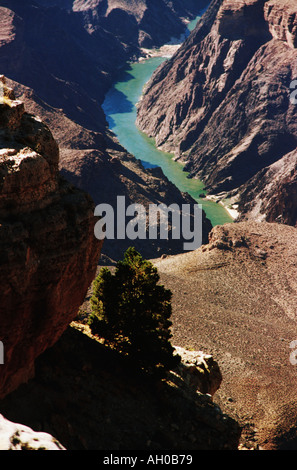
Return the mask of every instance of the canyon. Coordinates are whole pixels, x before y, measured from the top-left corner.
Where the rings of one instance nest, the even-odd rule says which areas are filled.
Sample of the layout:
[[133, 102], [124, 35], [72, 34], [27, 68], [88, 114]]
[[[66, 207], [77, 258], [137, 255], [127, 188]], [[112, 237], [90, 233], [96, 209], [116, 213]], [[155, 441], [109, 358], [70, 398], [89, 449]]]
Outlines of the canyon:
[[[105, 10], [101, 11], [104, 2], [99, 2], [88, 9], [89, 2], [74, 2], [72, 9], [69, 2], [54, 2], [46, 1], [23, 5], [19, 2], [3, 1], [1, 5], [1, 33], [0, 64], [2, 73], [8, 78], [7, 82], [14, 91], [17, 98], [25, 104], [27, 110], [38, 117], [49, 126], [60, 150], [59, 168], [62, 175], [75, 185], [90, 194], [95, 204], [106, 203], [114, 206], [117, 195], [126, 197], [127, 204], [140, 203], [146, 206], [150, 203], [164, 203], [169, 206], [172, 202], [196, 204], [194, 199], [182, 193], [157, 170], [145, 171], [140, 163], [122, 147], [109, 129], [101, 106], [105, 93], [115, 78], [119, 68], [124, 67], [128, 61], [143, 54], [138, 39], [131, 38], [128, 44], [115, 32], [102, 25], [106, 19]], [[137, 245], [145, 257], [154, 258], [163, 253], [178, 253], [182, 248], [182, 243], [175, 241]], [[101, 258], [113, 262], [119, 259], [130, 244], [129, 239], [114, 243], [107, 240], [104, 246]], [[187, 15], [189, 11], [184, 9], [181, 2], [176, 2], [175, 9], [162, 2], [158, 9], [159, 20], [172, 14], [179, 23], [177, 34], [185, 27], [185, 21], [178, 15]], [[204, 241], [212, 227], [204, 213]], [[205, 3], [201, 1], [195, 9], [190, 1], [188, 7], [193, 10], [192, 18]], [[146, 8], [146, 2], [136, 2], [142, 13], [150, 9], [150, 2]], [[173, 25], [164, 30], [162, 40], [169, 40]], [[156, 23], [153, 42], [156, 47], [161, 43], [156, 34], [160, 29]], [[94, 15], [92, 26], [87, 19], [93, 10]], [[122, 2], [122, 9], [129, 8], [129, 2]], [[108, 13], [115, 11], [111, 1]]]
[[[192, 34], [173, 57], [156, 71], [145, 91], [138, 110], [138, 126], [150, 136], [154, 137], [158, 146], [166, 150], [175, 152], [177, 158], [185, 163], [185, 168], [192, 176], [202, 179], [209, 194], [215, 195], [219, 199], [229, 199], [238, 206], [240, 220], [258, 220], [275, 221], [282, 220], [286, 223], [296, 224], [296, 199], [294, 195], [296, 132], [296, 107], [290, 99], [290, 86], [296, 75], [296, 3], [289, 1], [259, 1], [252, 0], [239, 2], [214, 0]], [[290, 160], [290, 173], [286, 174], [285, 168]], [[274, 197], [274, 189], [282, 196]], [[274, 179], [272, 186], [270, 177], [273, 173]], [[292, 197], [286, 196], [292, 188]]]
[[[101, 202], [112, 203], [115, 197], [122, 194], [131, 202], [152, 203], [196, 203], [193, 199], [177, 190], [164, 176], [160, 169], [145, 170], [140, 162], [126, 152], [107, 128], [100, 104], [116, 70], [135, 55], [142, 54], [139, 43], [126, 45], [98, 25], [89, 30], [83, 21], [88, 15], [75, 14], [64, 2], [65, 9], [48, 2], [22, 4], [3, 1], [0, 8], [0, 45], [1, 85], [3, 102], [0, 109], [2, 186], [1, 191], [1, 266], [2, 296], [0, 330], [5, 362], [1, 366], [1, 449], [29, 450], [38, 449], [66, 449], [81, 449], [129, 447], [157, 449], [166, 446], [177, 448], [182, 444], [196, 448], [237, 448], [240, 431], [237, 422], [223, 414], [210, 398], [220, 385], [221, 376], [212, 358], [199, 352], [199, 360], [172, 375], [175, 385], [168, 384], [162, 392], [131, 371], [131, 366], [103, 349], [94, 338], [89, 338], [70, 324], [76, 317], [102, 260], [103, 244], [94, 237], [94, 206]], [[165, 241], [160, 244], [149, 244], [146, 253], [149, 257], [181, 250], [180, 246]], [[123, 255], [124, 244], [116, 243], [105, 250], [105, 255], [110, 263]], [[178, 35], [185, 26], [185, 20], [176, 18]], [[193, 391], [185, 382], [189, 374], [196, 385]], [[211, 225], [204, 215], [206, 241]], [[106, 400], [110, 396], [110, 417], [106, 416]], [[161, 412], [165, 402], [169, 405], [167, 418]], [[109, 429], [107, 433], [100, 434], [102, 420]], [[134, 430], [138, 419], [143, 423], [135, 437]], [[77, 382], [85, 383], [78, 395], [75, 391]], [[181, 14], [185, 13], [181, 2], [175, 2]], [[83, 2], [75, 2], [77, 7], [85, 11]], [[127, 389], [119, 398], [116, 389]], [[176, 415], [176, 405], [181, 411]], [[189, 419], [184, 423], [185, 413]]]
[[196, 204], [195, 200], [167, 179], [160, 168], [148, 169], [122, 146], [108, 126], [102, 107], [104, 96], [127, 62], [146, 58], [148, 49], [155, 49], [184, 32], [187, 21], [195, 17], [209, 2], [153, 0], [40, 0], [25, 2], [2, 0], [0, 4], [0, 66], [3, 101], [0, 105], [0, 219], [0, 264], [2, 299], [0, 310], [0, 340], [4, 347], [4, 362], [1, 366], [0, 403], [0, 447], [7, 449], [116, 450], [176, 450], [295, 449], [297, 443], [295, 384], [296, 368], [289, 358], [296, 340], [296, 142], [295, 105], [290, 99], [291, 85], [296, 76], [297, 7], [291, 0], [213, 0], [194, 30], [173, 56], [158, 68], [145, 89], [138, 106], [137, 125], [164, 150], [173, 152], [193, 180], [202, 179], [208, 196], [220, 201], [230, 200], [239, 214], [235, 223], [214, 227], [203, 212], [203, 245], [193, 252], [183, 253], [183, 240], [159, 240], [135, 243], [136, 248], [157, 267], [161, 280], [173, 293], [173, 343], [182, 360], [180, 367], [170, 372], [161, 386], [134, 372], [130, 361], [107, 349], [90, 332], [87, 323], [93, 280], [103, 264], [113, 266], [130, 244], [130, 240], [98, 241], [94, 235], [94, 207], [103, 202], [115, 207], [118, 196], [125, 196], [127, 204]]

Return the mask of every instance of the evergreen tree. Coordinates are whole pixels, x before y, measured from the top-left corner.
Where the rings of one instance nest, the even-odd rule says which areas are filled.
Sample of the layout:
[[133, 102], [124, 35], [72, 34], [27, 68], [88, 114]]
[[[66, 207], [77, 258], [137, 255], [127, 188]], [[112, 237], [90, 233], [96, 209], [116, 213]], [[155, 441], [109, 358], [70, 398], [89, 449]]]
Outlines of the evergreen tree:
[[162, 374], [177, 364], [179, 357], [173, 354], [174, 349], [170, 342], [171, 335], [170, 330], [171, 324], [170, 317], [172, 312], [171, 305], [172, 292], [159, 284], [159, 275], [156, 268], [148, 261], [143, 259], [141, 255], [132, 247], [126, 251], [123, 261], [118, 262], [114, 275], [106, 267], [101, 270], [93, 285], [93, 295], [91, 299], [92, 312], [89, 322], [92, 332], [103, 338], [106, 343], [131, 359], [142, 369], [149, 373]]

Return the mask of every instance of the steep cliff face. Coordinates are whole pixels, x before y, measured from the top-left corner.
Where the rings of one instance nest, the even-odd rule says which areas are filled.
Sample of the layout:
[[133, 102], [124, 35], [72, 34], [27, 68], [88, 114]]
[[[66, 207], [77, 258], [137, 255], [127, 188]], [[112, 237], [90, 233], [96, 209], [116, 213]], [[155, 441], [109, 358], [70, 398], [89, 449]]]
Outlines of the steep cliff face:
[[4, 97], [0, 106], [0, 275], [1, 282], [0, 335], [4, 350], [4, 364], [0, 366], [1, 370], [0, 398], [4, 396], [33, 374], [34, 361], [44, 350], [54, 344], [75, 316], [95, 275], [101, 246], [94, 236], [93, 202], [87, 194], [77, 189], [59, 176], [59, 154], [58, 147], [47, 126], [34, 116], [26, 113], [22, 102], [15, 100], [12, 90], [3, 85], [4, 78], [1, 77], [1, 90], [4, 90]]
[[254, 220], [261, 221], [265, 220], [269, 222], [277, 221], [277, 222], [295, 226], [297, 219], [297, 152], [294, 150], [283, 157], [283, 158], [259, 172], [241, 188], [239, 194], [239, 209], [240, 215], [238, 220], [242, 221], [247, 220]]
[[144, 0], [135, 2], [121, 1], [61, 1], [45, 0], [21, 2], [17, 0], [2, 0], [0, 8], [0, 65], [1, 73], [18, 82], [30, 87], [44, 100], [50, 105], [64, 110], [67, 116], [82, 125], [94, 130], [103, 129], [106, 124], [103, 112], [100, 107], [107, 89], [113, 81], [120, 67], [124, 66], [126, 62], [141, 55], [141, 46], [151, 47], [160, 45], [174, 36], [178, 36], [184, 32], [186, 25], [183, 17], [194, 17], [206, 4], [206, 0], [188, 0], [185, 5], [179, 0], [170, 1]]
[[[3, 23], [0, 29], [0, 69], [11, 78], [10, 83], [19, 98], [26, 103], [26, 108], [32, 113], [39, 116], [50, 128], [60, 148], [59, 170], [73, 183], [90, 194], [96, 204], [103, 202], [114, 205], [117, 195], [126, 195], [128, 204], [140, 202], [146, 204], [163, 202], [169, 205], [173, 202], [195, 204], [194, 200], [180, 193], [163, 175], [145, 171], [118, 143], [112, 133], [108, 131], [103, 112], [100, 106], [107, 88], [118, 69], [130, 58], [140, 53], [138, 38], [131, 38], [126, 44], [122, 36], [125, 32], [126, 22], [116, 21], [117, 31], [112, 32], [101, 25], [113, 11], [121, 12], [139, 20], [154, 7], [158, 15], [150, 19], [150, 24], [155, 25], [156, 31], [160, 29], [155, 23], [166, 7], [176, 19], [199, 9], [205, 2], [178, 2], [162, 2], [162, 5], [156, 2], [72, 2], [40, 1], [34, 5], [29, 2], [23, 3], [14, 0], [2, 2], [0, 19]], [[178, 253], [182, 248], [181, 243], [157, 243], [148, 241], [142, 254], [146, 257], [155, 257], [163, 253]], [[123, 244], [114, 242], [109, 250], [109, 243], [104, 244], [104, 250], [108, 256], [121, 258], [125, 248], [132, 243], [128, 240]], [[209, 222], [205, 220], [204, 234], [206, 238], [211, 227]], [[170, 29], [172, 35], [176, 28], [171, 23]]]
[[89, 28], [102, 28], [111, 33], [127, 44], [132, 44], [135, 46], [146, 47], [159, 46], [170, 40], [173, 36], [178, 37], [184, 32], [185, 26], [185, 18], [194, 18], [202, 8], [207, 6], [209, 0], [188, 0], [184, 1], [180, 0], [135, 0], [131, 1], [125, 0], [109, 0], [104, 2], [101, 0], [87, 1], [89, 0], [66, 0], [62, 1], [54, 0], [38, 0], [39, 4], [45, 6], [57, 6], [82, 14], [84, 19], [85, 25]]
[[[215, 0], [192, 35], [175, 56], [157, 71], [146, 91], [139, 107], [138, 124], [142, 130], [155, 137], [158, 145], [167, 150], [175, 151], [177, 156], [186, 161], [186, 168], [193, 176], [197, 176], [205, 182], [206, 187], [211, 193], [235, 196], [243, 192], [247, 183], [251, 189], [251, 179], [256, 178], [259, 172], [292, 153], [297, 143], [296, 106], [290, 100], [290, 84], [297, 75], [296, 62], [297, 55], [296, 42], [296, 4], [288, 0], [283, 2], [256, 0], [235, 2], [230, 0]], [[275, 217], [279, 216], [280, 209], [274, 208]], [[239, 206], [244, 210], [244, 198]]]

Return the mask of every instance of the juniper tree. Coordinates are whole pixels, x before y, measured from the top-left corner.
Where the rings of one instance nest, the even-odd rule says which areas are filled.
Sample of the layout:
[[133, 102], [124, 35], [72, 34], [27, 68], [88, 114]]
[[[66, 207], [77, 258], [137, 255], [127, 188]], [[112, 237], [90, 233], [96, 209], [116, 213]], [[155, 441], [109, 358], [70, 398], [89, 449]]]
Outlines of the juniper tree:
[[105, 343], [116, 349], [121, 353], [127, 356], [144, 371], [160, 375], [177, 364], [179, 357], [173, 354], [174, 349], [170, 341], [172, 336], [170, 330], [172, 325], [170, 318], [172, 311], [171, 302], [172, 292], [159, 283], [160, 277], [156, 269], [151, 262], [145, 260], [132, 246], [126, 252], [123, 260], [118, 262], [114, 274], [107, 268], [102, 268], [98, 276], [93, 283], [93, 294], [91, 300], [92, 311], [89, 322], [92, 332], [103, 338]]

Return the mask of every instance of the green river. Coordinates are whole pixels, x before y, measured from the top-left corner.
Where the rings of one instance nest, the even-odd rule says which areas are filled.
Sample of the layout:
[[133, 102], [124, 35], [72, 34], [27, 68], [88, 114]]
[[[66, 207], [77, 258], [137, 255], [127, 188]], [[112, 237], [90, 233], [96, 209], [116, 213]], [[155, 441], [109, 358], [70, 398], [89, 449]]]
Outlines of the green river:
[[[127, 64], [127, 68], [119, 74], [118, 80], [109, 91], [106, 96], [103, 107], [110, 128], [117, 137], [123, 147], [141, 161], [146, 168], [156, 166], [161, 167], [164, 173], [170, 181], [174, 183], [181, 191], [189, 193], [204, 209], [213, 226], [217, 225], [221, 225], [228, 222], [232, 222], [232, 218], [223, 206], [207, 199], [198, 197], [201, 194], [205, 194], [203, 182], [196, 179], [191, 179], [187, 178], [188, 173], [183, 170], [182, 164], [174, 161], [172, 154], [166, 153], [157, 149], [154, 139], [147, 137], [144, 133], [139, 130], [135, 124], [137, 113], [136, 105], [142, 95], [143, 87], [148, 81], [155, 70], [167, 57], [154, 57], [143, 61], [131, 64]], [[189, 31], [193, 29], [198, 18], [188, 25]]]

